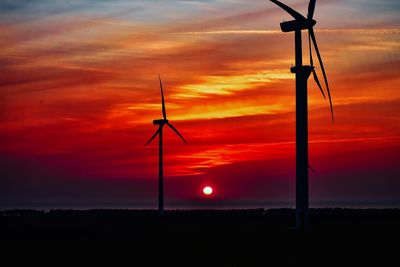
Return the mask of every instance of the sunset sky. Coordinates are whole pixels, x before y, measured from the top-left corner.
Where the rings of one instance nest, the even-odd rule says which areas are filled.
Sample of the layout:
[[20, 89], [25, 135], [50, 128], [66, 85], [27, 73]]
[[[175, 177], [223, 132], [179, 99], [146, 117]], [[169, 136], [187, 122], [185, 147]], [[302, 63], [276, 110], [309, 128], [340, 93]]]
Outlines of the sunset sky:
[[[188, 141], [187, 146], [169, 130], [165, 128], [165, 208], [202, 208], [293, 207], [295, 197], [295, 105], [294, 75], [289, 72], [294, 62], [294, 33], [281, 33], [279, 23], [292, 18], [271, 2], [264, 0], [245, 1], [233, 0], [119, 0], [113, 1], [79, 0], [2, 0], [0, 4], [0, 208], [116, 207], [157, 208], [158, 142], [153, 142], [148, 148], [143, 146], [156, 130], [151, 120], [162, 118], [158, 72], [163, 79], [168, 117]], [[310, 203], [312, 207], [329, 206], [364, 207], [400, 207], [400, 2], [396, 0], [318, 0], [315, 15], [317, 22], [315, 30], [331, 87], [335, 114], [335, 125], [331, 121], [328, 101], [323, 99], [314, 81], [309, 79], [309, 108], [310, 164], [317, 174], [310, 173]], [[306, 15], [308, 0], [285, 0], [284, 2]], [[213, 185], [214, 195], [206, 198], [201, 194], [204, 185]], [[304, 62], [309, 63], [308, 53], [304, 48]], [[316, 70], [323, 79], [318, 65]]]

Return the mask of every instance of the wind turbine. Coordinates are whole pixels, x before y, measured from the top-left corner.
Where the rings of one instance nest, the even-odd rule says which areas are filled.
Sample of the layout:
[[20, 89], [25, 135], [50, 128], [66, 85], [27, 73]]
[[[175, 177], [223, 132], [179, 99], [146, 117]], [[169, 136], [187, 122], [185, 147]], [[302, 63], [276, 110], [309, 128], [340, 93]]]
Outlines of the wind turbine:
[[162, 109], [163, 119], [152, 120], [154, 125], [158, 125], [158, 129], [155, 133], [145, 145], [146, 146], [154, 140], [157, 135], [159, 136], [159, 189], [159, 207], [158, 209], [160, 214], [162, 214], [164, 209], [164, 194], [163, 171], [163, 128], [165, 124], [172, 129], [183, 141], [186, 145], [187, 143], [184, 138], [174, 126], [168, 121], [166, 111], [163, 91], [163, 87], [160, 75], [159, 76], [160, 87], [161, 93], [162, 105]]
[[[313, 28], [317, 22], [313, 18], [316, 4], [316, 0], [310, 0], [308, 8], [308, 13], [307, 18], [281, 2], [274, 0], [270, 0], [283, 9], [292, 16], [294, 20], [282, 23], [280, 24], [282, 32], [295, 32], [295, 66], [291, 68], [291, 72], [296, 74], [296, 228], [301, 230], [309, 228], [309, 204], [308, 181], [308, 105], [307, 82], [311, 72], [324, 98], [326, 98], [315, 70], [312, 54], [312, 46], [314, 46], [321, 68], [330, 104], [330, 108], [333, 124], [334, 118], [331, 95], [325, 70], [317, 44]], [[302, 57], [302, 30], [308, 30], [310, 61], [310, 65], [303, 66]]]

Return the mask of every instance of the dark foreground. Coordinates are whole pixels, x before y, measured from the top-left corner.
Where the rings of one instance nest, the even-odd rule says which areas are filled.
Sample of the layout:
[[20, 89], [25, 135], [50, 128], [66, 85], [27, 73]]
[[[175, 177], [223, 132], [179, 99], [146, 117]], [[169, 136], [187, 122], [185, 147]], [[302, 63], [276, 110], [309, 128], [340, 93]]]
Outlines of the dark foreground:
[[67, 263], [81, 265], [86, 262], [92, 265], [99, 263], [119, 267], [124, 262], [131, 266], [272, 266], [297, 265], [304, 263], [317, 266], [375, 264], [382, 266], [399, 264], [400, 210], [371, 210], [317, 209], [311, 211], [311, 230], [307, 232], [297, 232], [291, 227], [294, 222], [294, 210], [283, 209], [281, 210], [191, 211], [170, 211], [161, 216], [154, 211], [116, 210], [62, 211], [14, 211], [0, 212], [0, 234], [3, 256], [11, 258], [13, 262], [26, 261], [33, 263]]

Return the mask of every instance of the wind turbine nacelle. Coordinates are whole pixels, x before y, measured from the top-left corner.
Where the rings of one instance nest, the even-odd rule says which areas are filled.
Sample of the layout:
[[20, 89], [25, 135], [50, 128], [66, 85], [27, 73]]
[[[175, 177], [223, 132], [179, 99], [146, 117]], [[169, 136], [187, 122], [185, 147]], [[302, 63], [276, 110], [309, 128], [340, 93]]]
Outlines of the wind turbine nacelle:
[[169, 121], [164, 119], [159, 119], [157, 120], [153, 120], [153, 124], [156, 125], [162, 125], [167, 123]]
[[280, 24], [282, 32], [291, 32], [299, 30], [305, 30], [313, 27], [316, 23], [316, 21], [311, 19], [312, 20], [306, 20], [302, 21], [298, 20], [295, 20], [284, 22]]

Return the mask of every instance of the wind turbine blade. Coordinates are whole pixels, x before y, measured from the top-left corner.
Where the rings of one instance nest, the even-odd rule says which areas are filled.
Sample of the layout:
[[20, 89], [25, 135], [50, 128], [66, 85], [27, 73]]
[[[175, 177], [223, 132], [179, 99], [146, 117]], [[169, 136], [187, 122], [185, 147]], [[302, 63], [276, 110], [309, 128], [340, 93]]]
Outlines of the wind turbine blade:
[[167, 125], [181, 138], [186, 145], [187, 143], [187, 142], [184, 138], [174, 126], [168, 122], [167, 121]]
[[308, 34], [309, 44], [309, 48], [310, 60], [310, 64], [312, 68], [314, 65], [312, 53], [312, 46], [311, 41], [312, 43], [311, 39], [310, 32]]
[[163, 118], [165, 119], [167, 118], [165, 104], [163, 91], [163, 87], [160, 75], [159, 74], [159, 79], [161, 92], [162, 102], [162, 110]]
[[321, 85], [318, 77], [316, 72], [314, 68], [314, 65], [312, 53], [312, 48], [310, 32], [308, 33], [309, 45], [310, 62], [311, 68], [312, 66], [312, 71], [314, 79], [318, 86], [324, 98], [325, 100], [326, 98], [326, 97]]
[[332, 101], [329, 86], [325, 70], [323, 63], [317, 44], [313, 28], [310, 28], [309, 31], [310, 35], [312, 40], [318, 57], [321, 68], [324, 78], [326, 87], [327, 87], [328, 98], [329, 98], [331, 114], [332, 118], [332, 122], [334, 122], [334, 115]]
[[284, 4], [276, 0], [271, 0], [271, 2], [272, 2], [279, 6], [287, 12], [294, 18], [297, 20], [306, 20], [306, 18], [302, 15], [296, 11]]
[[326, 98], [325, 94], [322, 88], [318, 77], [314, 68], [312, 71], [314, 79], [318, 86], [320, 90], [320, 91], [322, 94], [324, 98], [325, 100]]
[[314, 169], [309, 165], [308, 166], [308, 167], [312, 172], [315, 176], [316, 174], [316, 173]]
[[151, 143], [158, 134], [159, 134], [160, 130], [159, 128], [151, 138], [145, 145], [146, 146]]
[[308, 8], [308, 13], [307, 17], [308, 19], [312, 19], [314, 15], [315, 8], [316, 2], [316, 0], [310, 0], [310, 2]]

